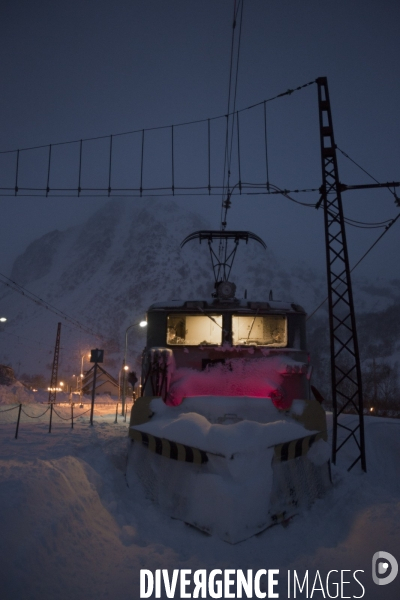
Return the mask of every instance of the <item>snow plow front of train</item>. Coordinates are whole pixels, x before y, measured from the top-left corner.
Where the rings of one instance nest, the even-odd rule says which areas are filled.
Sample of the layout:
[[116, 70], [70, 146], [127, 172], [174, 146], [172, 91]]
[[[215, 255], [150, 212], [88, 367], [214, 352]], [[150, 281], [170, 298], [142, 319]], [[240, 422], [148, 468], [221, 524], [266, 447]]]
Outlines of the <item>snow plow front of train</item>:
[[305, 311], [295, 303], [261, 302], [218, 297], [211, 301], [176, 301], [151, 305], [148, 312], [148, 337], [142, 363], [142, 397], [138, 398], [132, 409], [129, 432], [132, 441], [127, 472], [128, 483], [139, 478], [148, 496], [167, 514], [231, 543], [237, 543], [277, 523], [285, 521], [323, 495], [331, 484], [325, 410], [311, 394], [311, 367], [305, 341]]

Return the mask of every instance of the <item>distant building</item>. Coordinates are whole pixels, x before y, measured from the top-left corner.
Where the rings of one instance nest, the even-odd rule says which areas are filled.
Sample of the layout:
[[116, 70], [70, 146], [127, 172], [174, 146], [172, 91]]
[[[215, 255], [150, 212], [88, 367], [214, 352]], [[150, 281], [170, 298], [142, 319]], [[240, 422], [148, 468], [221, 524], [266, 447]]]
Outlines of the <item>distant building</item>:
[[[97, 367], [95, 395], [105, 394], [118, 396], [119, 392], [119, 388], [118, 381], [98, 364]], [[88, 395], [92, 394], [93, 383], [94, 365], [85, 375], [82, 382], [82, 390], [83, 394]]]

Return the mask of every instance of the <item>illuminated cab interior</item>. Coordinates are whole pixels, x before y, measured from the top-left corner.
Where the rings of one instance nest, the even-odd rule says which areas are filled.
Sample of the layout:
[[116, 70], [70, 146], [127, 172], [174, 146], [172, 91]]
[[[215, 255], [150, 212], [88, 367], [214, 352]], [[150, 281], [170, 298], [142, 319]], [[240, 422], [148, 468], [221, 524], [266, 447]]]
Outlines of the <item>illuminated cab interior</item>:
[[[280, 314], [256, 315], [247, 315], [231, 314], [225, 316], [225, 328], [229, 328], [231, 342], [233, 346], [250, 345], [276, 347], [287, 347], [287, 320], [286, 315]], [[175, 346], [179, 345], [188, 346], [213, 345], [221, 345], [224, 340], [223, 314], [217, 314], [197, 315], [181, 313], [175, 313], [167, 315], [167, 345]]]
[[208, 315], [191, 315], [190, 314], [170, 314], [167, 318], [167, 339], [166, 341], [168, 345], [181, 345], [194, 346], [210, 344], [211, 345], [222, 345], [222, 315], [212, 314]]
[[[249, 364], [258, 359], [266, 359], [281, 355], [303, 364], [308, 364], [308, 355], [306, 341], [306, 313], [302, 307], [294, 303], [277, 301], [261, 302], [236, 299], [231, 302], [211, 301], [182, 301], [178, 300], [154, 304], [148, 308], [147, 346], [144, 351], [143, 372], [143, 381], [147, 380], [146, 394], [151, 395], [157, 394], [151, 387], [149, 372], [149, 365], [154, 362], [153, 355], [157, 357], [155, 370], [158, 374], [160, 356], [169, 359], [174, 366], [171, 372], [177, 373], [180, 368], [198, 371], [209, 371], [212, 366], [220, 363], [229, 365], [229, 370], [245, 368], [245, 363]], [[304, 373], [290, 370], [291, 377], [284, 377], [285, 392], [288, 398], [308, 398], [308, 382]]]
[[153, 348], [172, 350], [177, 365], [202, 370], [207, 361], [221, 361], [230, 358], [242, 357], [248, 359], [266, 356], [265, 352], [296, 354], [296, 360], [307, 360], [306, 325], [306, 313], [302, 307], [294, 303], [275, 301], [264, 302], [235, 299], [232, 303], [208, 300], [159, 302], [150, 306], [147, 313], [147, 342], [145, 352]]

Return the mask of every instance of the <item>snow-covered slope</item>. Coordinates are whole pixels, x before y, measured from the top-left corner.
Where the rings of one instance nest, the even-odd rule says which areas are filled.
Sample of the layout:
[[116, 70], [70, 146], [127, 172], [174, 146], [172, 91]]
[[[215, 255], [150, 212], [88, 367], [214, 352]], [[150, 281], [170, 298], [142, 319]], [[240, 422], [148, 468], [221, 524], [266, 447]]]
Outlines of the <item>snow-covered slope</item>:
[[[213, 227], [196, 214], [183, 210], [171, 201], [144, 199], [139, 201], [112, 200], [85, 223], [62, 232], [54, 231], [33, 242], [15, 262], [10, 278], [52, 305], [59, 308], [102, 336], [99, 340], [63, 323], [61, 357], [64, 369], [78, 370], [81, 351], [91, 347], [105, 347], [108, 365], [120, 364], [126, 326], [142, 319], [148, 306], [158, 300], [185, 298], [209, 298], [213, 290], [213, 276], [207, 245], [193, 242], [180, 251], [180, 242], [192, 231]], [[11, 363], [16, 369], [21, 362], [20, 371], [41, 372], [51, 364], [58, 317], [6, 287], [1, 296], [2, 311], [8, 318], [0, 358], [0, 363]], [[280, 268], [270, 248], [266, 252], [251, 241], [247, 246], [240, 248], [233, 276], [242, 297], [246, 288], [249, 297], [264, 298], [273, 289], [276, 298], [293, 299], [301, 297], [310, 303], [320, 297], [318, 286], [303, 285], [301, 276], [292, 281], [289, 274]], [[132, 330], [130, 342], [138, 352], [143, 345], [143, 332], [139, 341], [135, 340], [140, 333]]]
[[[192, 248], [184, 255], [180, 255], [179, 244], [185, 234], [204, 227], [204, 223], [197, 215], [181, 212], [175, 204], [162, 202], [154, 203], [145, 200], [133, 203], [112, 200], [85, 223], [63, 232], [51, 232], [35, 242], [16, 260], [10, 278], [100, 334], [100, 338], [92, 337], [63, 323], [61, 357], [64, 368], [79, 372], [80, 355], [90, 347], [106, 347], [106, 361], [113, 352], [121, 352], [126, 327], [144, 316], [147, 306], [154, 301], [163, 297], [170, 298], [188, 294], [191, 289], [195, 295], [209, 295], [210, 282], [207, 278], [208, 270], [197, 249]], [[1, 299], [2, 311], [9, 317], [5, 331], [9, 348], [3, 350], [0, 362], [11, 362], [15, 368], [20, 360], [24, 371], [38, 372], [51, 361], [57, 323], [61, 318], [10, 290], [6, 290]], [[38, 341], [33, 353], [24, 345], [15, 346], [15, 334], [29, 342]]]
[[[48, 374], [53, 357], [57, 322], [62, 321], [60, 367], [63, 378], [80, 372], [82, 355], [95, 346], [105, 349], [105, 366], [116, 376], [121, 365], [126, 327], [142, 319], [148, 306], [155, 301], [183, 298], [209, 298], [213, 290], [213, 276], [207, 245], [193, 242], [180, 249], [180, 243], [188, 234], [200, 229], [211, 229], [216, 227], [197, 214], [183, 209], [171, 199], [111, 200], [84, 223], [64, 231], [53, 231], [32, 243], [15, 261], [10, 278], [48, 303], [60, 309], [97, 333], [99, 337], [91, 336], [65, 322], [49, 310], [2, 285], [0, 299], [1, 312], [9, 318], [1, 333], [0, 364], [10, 364], [20, 376], [23, 372]], [[275, 299], [296, 301], [311, 313], [326, 296], [325, 274], [310, 271], [306, 265], [281, 265], [270, 247], [265, 252], [257, 243], [240, 244], [232, 275], [239, 297], [243, 297], [246, 289], [248, 298], [260, 299], [268, 298], [271, 289]], [[359, 312], [383, 310], [400, 302], [400, 281], [368, 283], [355, 279], [355, 298]], [[130, 331], [128, 357], [131, 363], [144, 346], [144, 332], [137, 328]], [[326, 314], [326, 303], [319, 314]]]

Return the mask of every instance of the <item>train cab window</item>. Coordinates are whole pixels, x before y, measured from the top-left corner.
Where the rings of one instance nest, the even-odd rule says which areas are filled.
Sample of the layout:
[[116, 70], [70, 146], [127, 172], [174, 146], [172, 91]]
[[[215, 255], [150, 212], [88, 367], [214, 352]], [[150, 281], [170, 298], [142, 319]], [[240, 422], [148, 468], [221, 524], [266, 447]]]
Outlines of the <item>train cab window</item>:
[[240, 315], [232, 315], [232, 339], [233, 345], [255, 345], [260, 346], [283, 347], [287, 346], [287, 320], [285, 315], [261, 315], [256, 316]]
[[170, 314], [167, 318], [167, 344], [172, 345], [201, 345], [205, 344], [220, 345], [222, 342], [222, 315], [199, 315], [177, 314]]

